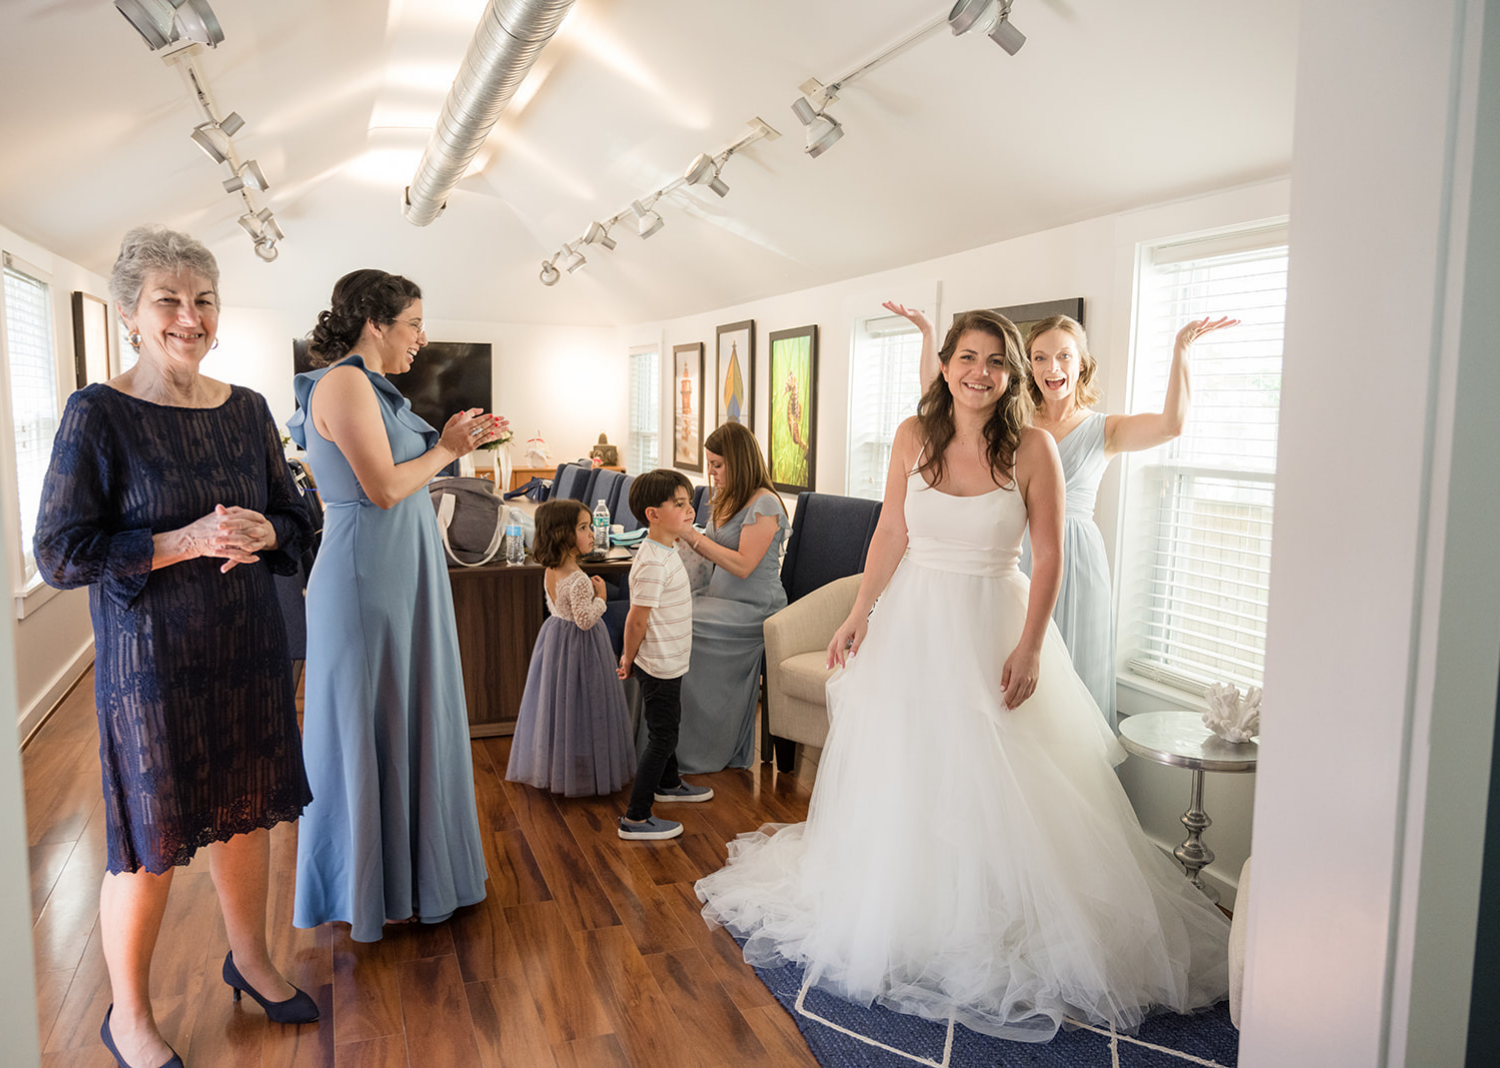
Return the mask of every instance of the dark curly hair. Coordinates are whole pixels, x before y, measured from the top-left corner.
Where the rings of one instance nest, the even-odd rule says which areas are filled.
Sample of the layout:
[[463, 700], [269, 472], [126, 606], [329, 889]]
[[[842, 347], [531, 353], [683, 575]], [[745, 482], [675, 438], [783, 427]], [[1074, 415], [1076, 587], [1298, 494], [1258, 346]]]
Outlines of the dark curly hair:
[[560, 498], [547, 501], [539, 506], [535, 514], [535, 534], [532, 552], [537, 563], [549, 568], [559, 567], [576, 548], [575, 531], [579, 513], [590, 514], [583, 502], [568, 498]]
[[309, 350], [316, 364], [327, 365], [343, 358], [358, 341], [367, 321], [388, 326], [413, 302], [421, 298], [421, 289], [407, 278], [375, 269], [360, 269], [345, 275], [334, 286], [329, 309], [320, 313], [316, 324], [309, 336]]
[[[1007, 384], [984, 427], [991, 477], [999, 485], [998, 475], [1006, 476], [1014, 487], [1013, 470], [1021, 432], [1030, 423], [1031, 405], [1026, 388], [1027, 378], [1023, 362], [1023, 344], [1018, 328], [1007, 318], [989, 310], [963, 312], [956, 316], [939, 353], [940, 364], [946, 369], [964, 333], [975, 329], [1000, 340], [1008, 377]], [[932, 382], [919, 402], [917, 421], [925, 459], [919, 469], [933, 486], [941, 484], [945, 471], [944, 453], [955, 434], [954, 401], [946, 378], [940, 374]]]

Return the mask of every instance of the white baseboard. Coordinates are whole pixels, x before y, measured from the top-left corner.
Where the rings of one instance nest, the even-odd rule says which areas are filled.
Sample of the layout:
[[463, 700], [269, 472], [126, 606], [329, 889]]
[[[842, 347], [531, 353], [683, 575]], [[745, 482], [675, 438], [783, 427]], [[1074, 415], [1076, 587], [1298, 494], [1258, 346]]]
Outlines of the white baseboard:
[[80, 649], [73, 659], [58, 672], [48, 686], [22, 714], [19, 723], [19, 738], [23, 746], [32, 733], [42, 724], [50, 713], [93, 662], [95, 650], [94, 643], [91, 638]]

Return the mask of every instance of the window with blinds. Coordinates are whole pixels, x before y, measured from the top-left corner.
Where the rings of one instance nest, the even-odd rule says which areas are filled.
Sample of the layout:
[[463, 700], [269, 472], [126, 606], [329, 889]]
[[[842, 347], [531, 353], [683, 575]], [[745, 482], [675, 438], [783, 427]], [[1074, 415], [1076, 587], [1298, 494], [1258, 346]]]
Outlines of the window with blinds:
[[902, 420], [916, 413], [920, 392], [919, 369], [921, 346], [921, 333], [904, 317], [889, 315], [856, 322], [854, 365], [858, 370], [851, 378], [846, 494], [851, 496], [878, 500], [883, 497], [895, 432]]
[[1190, 320], [1228, 315], [1241, 325], [1203, 337], [1191, 353], [1192, 410], [1182, 436], [1162, 449], [1133, 457], [1126, 523], [1126, 572], [1121, 608], [1121, 654], [1128, 672], [1201, 695], [1211, 682], [1226, 681], [1244, 687], [1262, 684], [1288, 262], [1285, 226], [1149, 248], [1142, 261], [1135, 329], [1136, 364], [1131, 412], [1161, 410], [1177, 331]]
[[37, 572], [31, 545], [52, 443], [59, 421], [58, 390], [49, 286], [6, 254], [3, 271], [6, 324], [5, 339], [11, 401], [11, 419], [14, 442], [24, 583], [29, 584]]
[[630, 474], [639, 474], [659, 467], [659, 410], [660, 397], [659, 352], [656, 346], [632, 351], [630, 355], [630, 387], [629, 439], [627, 469]]

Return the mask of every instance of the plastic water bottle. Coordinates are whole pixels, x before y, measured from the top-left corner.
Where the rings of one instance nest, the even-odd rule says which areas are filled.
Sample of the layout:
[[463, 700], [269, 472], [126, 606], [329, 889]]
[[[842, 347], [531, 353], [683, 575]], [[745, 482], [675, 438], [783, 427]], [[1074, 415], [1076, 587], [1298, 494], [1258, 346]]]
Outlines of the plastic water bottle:
[[597, 553], [607, 552], [610, 546], [610, 539], [609, 530], [611, 523], [611, 518], [605, 499], [599, 499], [592, 514], [593, 551]]
[[525, 551], [523, 535], [522, 517], [519, 509], [513, 507], [508, 510], [508, 516], [503, 538], [503, 553], [506, 565], [522, 565], [525, 561]]

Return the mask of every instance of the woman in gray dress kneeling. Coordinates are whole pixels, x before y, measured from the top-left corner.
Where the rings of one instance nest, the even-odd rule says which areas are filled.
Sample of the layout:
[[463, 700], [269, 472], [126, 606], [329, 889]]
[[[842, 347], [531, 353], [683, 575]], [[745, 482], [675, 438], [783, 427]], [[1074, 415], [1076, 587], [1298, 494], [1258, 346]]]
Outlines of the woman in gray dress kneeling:
[[763, 621], [788, 604], [779, 575], [781, 551], [790, 523], [759, 445], [749, 428], [733, 422], [720, 426], [705, 441], [707, 470], [716, 491], [706, 534], [689, 533], [686, 540], [690, 548], [714, 567], [706, 588], [696, 589], [693, 600], [693, 642], [690, 667], [682, 686], [682, 718], [677, 754], [680, 771], [701, 773], [751, 765], [754, 754], [754, 726], [764, 648]]

